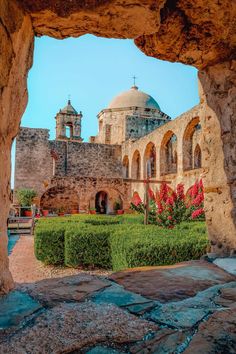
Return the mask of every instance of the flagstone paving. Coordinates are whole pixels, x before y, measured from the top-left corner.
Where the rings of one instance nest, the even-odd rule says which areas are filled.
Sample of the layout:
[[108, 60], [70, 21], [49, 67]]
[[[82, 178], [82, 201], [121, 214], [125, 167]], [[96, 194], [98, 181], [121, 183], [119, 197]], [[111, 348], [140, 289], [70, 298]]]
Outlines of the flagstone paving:
[[[26, 280], [22, 274], [16, 290], [0, 300], [0, 347], [0, 353], [13, 354], [31, 353], [36, 354], [60, 354], [64, 353], [111, 354], [137, 353], [174, 354], [192, 354], [201, 352], [205, 354], [222, 353], [236, 354], [236, 276], [225, 271], [214, 264], [204, 261], [191, 261], [168, 267], [147, 267], [115, 273], [109, 276], [81, 273], [49, 279], [39, 279], [29, 282], [30, 274], [25, 274]], [[230, 264], [232, 268], [236, 259], [231, 258]], [[17, 247], [10, 257], [17, 256]], [[5, 301], [6, 306], [2, 305], [1, 301]]]

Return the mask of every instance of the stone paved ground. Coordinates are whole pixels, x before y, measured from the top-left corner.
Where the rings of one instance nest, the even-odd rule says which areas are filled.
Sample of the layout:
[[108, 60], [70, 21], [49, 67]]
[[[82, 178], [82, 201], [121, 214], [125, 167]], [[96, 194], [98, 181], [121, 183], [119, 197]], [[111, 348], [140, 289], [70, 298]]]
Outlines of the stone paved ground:
[[[167, 267], [140, 268], [108, 275], [82, 273], [78, 270], [47, 270], [34, 259], [32, 238], [22, 238], [16, 246], [10, 258], [11, 268], [18, 282], [18, 290], [0, 300], [0, 353], [19, 354], [25, 353], [40, 354], [84, 353], [93, 354], [152, 353], [160, 354], [167, 353], [204, 354], [223, 353], [231, 354], [236, 353], [236, 274], [231, 270], [231, 274], [211, 263], [204, 261], [193, 261]], [[230, 270], [234, 269], [234, 263], [236, 259], [230, 259]]]
[[[19, 240], [14, 247], [12, 252], [9, 258], [9, 262], [10, 270], [16, 283], [29, 283], [48, 278], [53, 278], [70, 275], [80, 274], [82, 270], [76, 269], [59, 267], [45, 266], [35, 258], [34, 253], [34, 238], [31, 236], [21, 236]], [[88, 271], [89, 274], [107, 275], [110, 272], [98, 270], [94, 270], [92, 271]]]

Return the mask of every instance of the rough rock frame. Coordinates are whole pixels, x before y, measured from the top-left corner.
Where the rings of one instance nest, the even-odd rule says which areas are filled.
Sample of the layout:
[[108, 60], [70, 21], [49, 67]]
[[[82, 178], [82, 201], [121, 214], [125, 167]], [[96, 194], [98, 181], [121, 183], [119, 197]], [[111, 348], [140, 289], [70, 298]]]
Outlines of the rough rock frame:
[[225, 255], [236, 250], [236, 127], [234, 114], [236, 110], [235, 89], [235, 47], [236, 43], [235, 32], [236, 5], [230, 0], [211, 0], [207, 2], [202, 0], [122, 0], [72, 0], [68, 2], [61, 0], [2, 0], [0, 6], [0, 88], [1, 92], [0, 103], [0, 251], [0, 293], [7, 293], [13, 286], [13, 280], [8, 269], [6, 224], [9, 206], [10, 184], [10, 155], [12, 142], [17, 133], [22, 115], [27, 103], [27, 75], [32, 63], [34, 36], [47, 35], [56, 38], [76, 37], [88, 33], [105, 37], [136, 39], [135, 43], [145, 54], [169, 61], [176, 61], [196, 66], [199, 70], [201, 100], [205, 103], [204, 107], [205, 121], [203, 125], [204, 139], [203, 155], [204, 165], [209, 167], [204, 177], [206, 193], [206, 211], [208, 228], [213, 250]]

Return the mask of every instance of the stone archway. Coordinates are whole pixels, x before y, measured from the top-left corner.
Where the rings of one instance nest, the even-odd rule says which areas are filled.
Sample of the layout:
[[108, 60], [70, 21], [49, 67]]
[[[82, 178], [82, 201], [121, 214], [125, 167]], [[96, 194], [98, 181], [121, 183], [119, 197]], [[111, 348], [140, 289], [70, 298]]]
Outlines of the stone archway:
[[61, 211], [69, 213], [73, 210], [79, 210], [79, 198], [78, 194], [75, 189], [67, 188], [64, 186], [56, 186], [50, 188], [41, 196], [40, 203], [40, 208], [48, 210], [52, 212], [57, 212]]
[[138, 179], [138, 181], [141, 177], [141, 156], [139, 151], [137, 149], [133, 154], [132, 160], [131, 171], [131, 178]]
[[96, 193], [95, 200], [95, 208], [97, 213], [102, 214], [107, 214], [108, 208], [108, 195], [107, 193], [103, 191], [100, 191]]
[[202, 161], [201, 154], [201, 149], [199, 145], [200, 144], [197, 144], [194, 150], [193, 159], [193, 166], [196, 170], [197, 169], [202, 167], [201, 159]]
[[90, 209], [95, 209], [97, 213], [104, 214], [113, 214], [115, 210], [115, 205], [118, 201], [122, 208], [123, 206], [123, 197], [121, 193], [117, 190], [112, 188], [102, 188], [101, 186], [101, 188], [95, 191], [90, 195], [90, 199], [88, 200], [88, 204]]
[[176, 174], [177, 172], [177, 165], [178, 161], [177, 150], [177, 137], [174, 133], [174, 132], [169, 130], [164, 136], [161, 143], [160, 154], [160, 171], [162, 176], [168, 174]]
[[[201, 128], [200, 121], [199, 117], [195, 117], [190, 121], [185, 130], [183, 138], [183, 148], [182, 146], [183, 152], [182, 151], [183, 159], [183, 170], [186, 171], [195, 168], [195, 155], [196, 143], [194, 146], [194, 140], [195, 136], [201, 132]], [[201, 151], [199, 144], [198, 146], [198, 152]]]
[[[213, 248], [218, 252], [227, 254], [236, 248], [236, 181], [235, 159], [231, 152], [235, 149], [235, 111], [236, 63], [235, 58], [234, 27], [236, 12], [234, 2], [227, 0], [219, 2], [203, 2], [199, 0], [181, 1], [149, 0], [145, 2], [138, 0], [134, 3], [128, 0], [122, 3], [115, 1], [95, 1], [81, 2], [74, 0], [70, 2], [51, 0], [47, 1], [17, 0], [3, 0], [1, 4], [1, 19], [0, 26], [1, 38], [0, 79], [1, 96], [0, 103], [0, 164], [4, 169], [0, 168], [0, 231], [1, 235], [0, 248], [0, 293], [7, 293], [14, 285], [8, 269], [7, 246], [7, 220], [10, 203], [10, 175], [11, 171], [10, 156], [12, 142], [18, 131], [20, 120], [27, 103], [27, 75], [32, 64], [34, 35], [48, 35], [55, 38], [77, 37], [86, 33], [115, 38], [134, 38], [137, 46], [147, 55], [165, 60], [193, 65], [199, 69], [200, 95], [203, 116], [202, 125], [204, 140], [202, 150], [205, 169], [204, 181], [206, 197], [206, 215], [209, 233]], [[219, 219], [226, 220], [219, 224]]]
[[147, 178], [147, 175], [152, 178], [156, 177], [156, 169], [157, 171], [156, 164], [156, 149], [155, 145], [151, 142], [149, 142], [146, 147], [145, 150], [143, 158], [144, 177], [145, 178]]
[[127, 155], [125, 155], [123, 159], [122, 167], [123, 177], [125, 178], [129, 178], [129, 159]]

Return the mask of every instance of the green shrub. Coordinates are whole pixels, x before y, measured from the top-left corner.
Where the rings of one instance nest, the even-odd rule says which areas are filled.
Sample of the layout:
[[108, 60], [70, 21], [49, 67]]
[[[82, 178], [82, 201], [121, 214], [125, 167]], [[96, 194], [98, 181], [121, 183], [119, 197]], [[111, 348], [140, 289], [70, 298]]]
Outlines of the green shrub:
[[76, 216], [49, 218], [43, 218], [38, 221], [35, 232], [35, 253], [37, 258], [47, 264], [65, 264], [72, 267], [83, 266], [94, 266], [108, 269], [119, 270], [126, 268], [143, 266], [166, 265], [193, 259], [198, 259], [207, 251], [208, 243], [205, 222], [185, 222], [178, 225], [173, 229], [167, 229], [161, 228], [155, 225], [145, 225], [141, 224], [142, 218], [132, 215], [128, 215], [113, 217], [90, 215], [77, 215]]
[[112, 267], [111, 261], [110, 236], [111, 232], [108, 226], [103, 227], [101, 226], [97, 227], [90, 225], [85, 225], [79, 228], [70, 228], [66, 230], [65, 237], [65, 263], [66, 265], [75, 267], [80, 266], [90, 266], [94, 267], [94, 266], [108, 269]]
[[198, 259], [207, 251], [208, 243], [206, 234], [199, 234], [196, 232], [191, 232], [188, 228], [187, 230], [177, 229], [171, 230], [161, 229], [155, 226], [149, 225], [150, 226], [133, 225], [133, 228], [121, 228], [111, 235], [111, 240], [112, 260], [113, 270], [120, 270], [126, 268], [145, 266], [166, 265], [172, 264], [193, 259]]
[[92, 219], [86, 219], [85, 218], [84, 223], [92, 225], [113, 225], [120, 224], [121, 221], [119, 219], [111, 218], [98, 219], [94, 219], [90, 218]]
[[16, 195], [17, 195], [17, 199], [21, 207], [30, 207], [32, 205], [33, 201], [33, 200], [37, 195], [37, 193], [32, 189], [26, 189], [22, 188], [22, 189], [17, 190]]
[[55, 265], [64, 264], [64, 239], [65, 227], [58, 225], [44, 225], [46, 226], [36, 227], [35, 233], [34, 244], [35, 254], [36, 258], [46, 264], [51, 264]]

